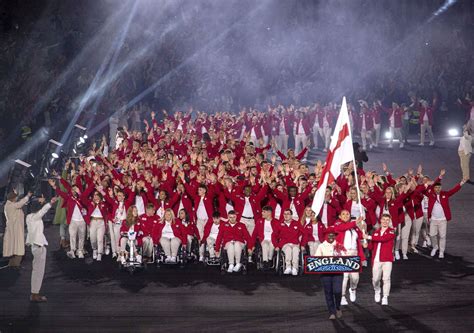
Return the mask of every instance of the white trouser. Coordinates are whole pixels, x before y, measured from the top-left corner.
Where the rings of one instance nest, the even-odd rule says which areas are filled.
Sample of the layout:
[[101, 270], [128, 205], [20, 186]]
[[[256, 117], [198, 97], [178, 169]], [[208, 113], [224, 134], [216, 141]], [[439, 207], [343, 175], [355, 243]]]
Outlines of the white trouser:
[[[430, 222], [430, 227], [429, 231], [431, 239], [432, 246], [433, 248], [437, 248], [439, 247], [440, 253], [444, 253], [446, 246], [447, 224], [447, 220], [433, 220], [433, 218]], [[438, 244], [438, 234], [439, 236], [439, 246]]]
[[392, 262], [374, 262], [372, 270], [372, 281], [375, 293], [379, 295], [381, 291], [380, 284], [383, 279], [383, 296], [388, 297], [390, 292], [391, 284], [391, 280]]
[[323, 128], [319, 128], [319, 133], [320, 135], [324, 140], [325, 149], [329, 149], [330, 144], [331, 128], [328, 126], [324, 126]]
[[154, 247], [153, 239], [149, 236], [145, 236], [142, 240], [142, 252], [143, 256], [148, 257], [152, 257], [153, 255], [153, 245]]
[[180, 239], [176, 237], [172, 238], [167, 238], [161, 237], [160, 239], [160, 243], [166, 256], [177, 257], [180, 244], [181, 244], [181, 240]]
[[432, 126], [430, 126], [428, 121], [423, 121], [423, 122], [420, 127], [421, 132], [420, 143], [423, 143], [424, 145], [425, 139], [425, 134], [426, 130], [428, 132], [428, 136], [430, 140], [430, 142], [434, 142], [434, 138], [432, 130]]
[[268, 261], [272, 260], [274, 252], [274, 247], [271, 241], [269, 240], [264, 240], [261, 242], [262, 252], [262, 257], [263, 261]]
[[288, 149], [288, 135], [284, 134], [282, 135], [280, 135], [276, 136], [276, 143], [277, 147], [282, 153], [286, 154]]
[[[349, 282], [350, 280], [350, 288], [353, 290], [357, 289], [358, 284], [359, 280], [359, 275], [358, 271], [353, 273], [344, 273], [342, 289], [342, 293], [343, 297], [346, 293], [348, 280]], [[348, 250], [345, 255], [350, 256], [354, 256], [358, 255], [358, 251], [356, 250]]]
[[420, 218], [416, 218], [413, 220], [412, 229], [411, 246], [414, 247], [418, 244], [420, 232], [421, 228], [423, 224], [423, 217], [418, 217]]
[[255, 147], [259, 147], [260, 145], [259, 141], [256, 136], [250, 136], [250, 142], [252, 142], [253, 143]]
[[402, 249], [402, 254], [406, 255], [408, 250], [408, 243], [411, 229], [412, 225], [412, 221], [409, 215], [405, 213], [405, 222], [403, 225], [401, 224], [398, 225], [398, 230], [395, 249], [398, 250]]
[[[198, 228], [199, 238], [202, 239], [203, 239], [204, 233], [204, 229], [205, 225], [207, 222], [207, 220], [197, 218], [196, 224], [197, 230]], [[204, 244], [201, 244], [199, 248], [199, 253], [200, 257], [203, 257], [204, 255], [204, 251], [205, 249]]]
[[84, 244], [86, 233], [86, 224], [84, 220], [80, 221], [74, 220], [72, 220], [69, 226], [70, 244], [71, 251], [75, 251], [77, 250], [82, 252], [84, 248]]
[[216, 239], [212, 238], [213, 237], [208, 237], [206, 241], [209, 254], [211, 258], [215, 258], [216, 256], [215, 250], [214, 247]]
[[110, 239], [112, 249], [112, 253], [118, 253], [119, 251], [120, 232], [121, 225], [109, 221], [108, 223]]
[[470, 153], [466, 154], [462, 151], [458, 151], [458, 152], [460, 159], [460, 164], [462, 172], [462, 176], [464, 180], [465, 179], [469, 180], [470, 178], [470, 159], [472, 154]]
[[394, 139], [398, 139], [401, 146], [402, 143], [403, 144], [401, 133], [401, 129], [399, 128], [394, 127], [390, 127], [390, 146], [392, 146], [393, 142]]
[[421, 230], [421, 235], [423, 240], [426, 241], [431, 241], [429, 233], [429, 222], [427, 212], [424, 211], [423, 214], [423, 224]]
[[310, 241], [309, 243], [308, 241], [309, 251], [310, 252], [309, 254], [310, 256], [314, 256], [316, 255], [316, 251], [318, 247], [321, 243], [318, 241]]
[[378, 146], [380, 138], [380, 136], [381, 124], [374, 124], [374, 130], [372, 131], [375, 135], [375, 146]]
[[307, 135], [305, 134], [295, 134], [295, 155], [298, 155], [303, 149], [306, 146], [307, 142]]
[[[318, 147], [318, 138], [320, 134], [320, 129], [319, 125], [313, 127], [313, 138], [314, 148], [317, 149]], [[324, 141], [324, 138], [323, 139]]]
[[268, 135], [264, 135], [263, 138], [263, 146], [266, 146], [268, 143], [269, 137]]
[[298, 244], [292, 244], [288, 243], [283, 246], [282, 249], [285, 255], [285, 258], [286, 268], [293, 267], [291, 268], [298, 269], [299, 267], [299, 260], [300, 248]]
[[251, 219], [243, 217], [241, 217], [240, 222], [241, 222], [246, 226], [247, 230], [248, 231], [250, 235], [252, 235], [255, 227], [255, 220], [253, 218]]
[[224, 248], [227, 252], [228, 259], [230, 264], [234, 265], [241, 262], [241, 256], [244, 245], [243, 243], [236, 241], [231, 241], [226, 243]]
[[31, 249], [33, 256], [32, 268], [31, 285], [31, 294], [38, 294], [41, 288], [45, 270], [45, 265], [47, 253], [47, 250], [45, 246], [31, 245]]
[[97, 251], [99, 255], [100, 254], [103, 254], [104, 250], [104, 243], [105, 227], [104, 220], [100, 219], [92, 219], [90, 225], [90, 238], [92, 249]]
[[369, 145], [372, 145], [373, 143], [372, 138], [372, 134], [371, 130], [367, 130], [363, 129], [361, 131], [361, 135], [363, 150], [366, 150], [367, 144], [367, 140], [369, 141]]

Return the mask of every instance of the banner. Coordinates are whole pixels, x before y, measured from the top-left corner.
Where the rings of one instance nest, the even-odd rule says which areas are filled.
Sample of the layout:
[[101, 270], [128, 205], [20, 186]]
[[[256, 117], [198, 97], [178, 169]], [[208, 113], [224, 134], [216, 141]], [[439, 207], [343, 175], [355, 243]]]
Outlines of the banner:
[[347, 273], [360, 272], [361, 268], [361, 261], [359, 256], [337, 256], [333, 257], [321, 256], [305, 256], [305, 262], [304, 264], [305, 274], [318, 274], [341, 273]]

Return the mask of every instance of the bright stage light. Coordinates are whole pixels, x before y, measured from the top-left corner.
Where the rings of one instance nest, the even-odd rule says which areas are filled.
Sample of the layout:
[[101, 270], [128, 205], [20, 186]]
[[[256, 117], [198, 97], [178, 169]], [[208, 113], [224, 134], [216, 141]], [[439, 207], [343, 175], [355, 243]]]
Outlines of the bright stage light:
[[56, 152], [54, 152], [50, 155], [54, 158], [52, 159], [56, 159], [60, 157], [59, 156]]
[[452, 137], [459, 136], [459, 132], [456, 128], [452, 128], [448, 130], [449, 137], [450, 136], [454, 136]]
[[388, 132], [385, 132], [385, 138], [387, 139], [391, 139], [392, 137], [392, 135], [390, 131], [386, 131]]
[[46, 166], [45, 169], [44, 169], [47, 175], [48, 173], [49, 175], [49, 170]]

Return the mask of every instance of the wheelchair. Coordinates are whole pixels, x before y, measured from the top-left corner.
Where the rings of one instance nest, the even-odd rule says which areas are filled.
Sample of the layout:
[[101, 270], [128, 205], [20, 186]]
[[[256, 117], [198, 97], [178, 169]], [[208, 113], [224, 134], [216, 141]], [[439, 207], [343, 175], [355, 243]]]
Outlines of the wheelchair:
[[[282, 276], [286, 268], [286, 265], [285, 254], [282, 249], [279, 249], [281, 250], [275, 251], [274, 260], [274, 265], [275, 271], [277, 275]], [[299, 258], [298, 271], [298, 275], [302, 275], [304, 272], [304, 259], [305, 253], [309, 253], [309, 252], [306, 248], [305, 252], [300, 250]]]
[[187, 253], [183, 248], [183, 246], [181, 243], [178, 249], [178, 253], [176, 259], [176, 261], [170, 262], [166, 262], [166, 256], [164, 251], [161, 245], [159, 244], [158, 244], [154, 246], [154, 256], [156, 259], [156, 264], [157, 268], [159, 268], [163, 265], [175, 266], [179, 266], [180, 268], [184, 268], [188, 260]]
[[276, 262], [275, 258], [276, 256], [276, 252], [275, 250], [272, 259], [269, 263], [270, 265], [267, 267], [264, 266], [263, 257], [263, 253], [261, 244], [259, 240], [257, 240], [254, 247], [252, 254], [253, 262], [255, 265], [257, 270], [260, 271], [272, 270], [275, 269]]
[[193, 237], [193, 239], [191, 243], [191, 246], [186, 248], [186, 252], [187, 262], [198, 262], [199, 256], [199, 240], [195, 237]]
[[[227, 270], [229, 266], [229, 262], [228, 258], [227, 253], [223, 245], [220, 250], [220, 259], [219, 257], [221, 274], [223, 275], [227, 273]], [[246, 275], [248, 270], [248, 256], [247, 245], [245, 244], [242, 250], [241, 258], [241, 262], [242, 266], [239, 272], [243, 273], [242, 274], [242, 275]]]
[[[207, 266], [221, 266], [221, 258], [219, 257], [211, 258], [210, 255], [207, 242], [205, 242], [204, 245], [204, 265]], [[222, 256], [222, 252], [221, 255], [219, 256]]]
[[119, 269], [122, 271], [128, 271], [131, 276], [138, 270], [145, 269], [147, 265], [143, 263], [142, 258], [142, 248], [138, 246], [138, 243], [136, 238], [137, 234], [135, 231], [128, 231], [126, 235], [127, 239], [125, 262], [119, 261]]

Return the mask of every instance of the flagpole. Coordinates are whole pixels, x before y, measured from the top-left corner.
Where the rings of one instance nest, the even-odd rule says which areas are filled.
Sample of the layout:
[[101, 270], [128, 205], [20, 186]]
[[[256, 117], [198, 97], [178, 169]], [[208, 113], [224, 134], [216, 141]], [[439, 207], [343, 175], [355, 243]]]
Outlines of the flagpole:
[[[351, 139], [352, 143], [352, 152], [353, 150], [352, 158], [354, 169], [355, 180], [359, 205], [360, 215], [365, 217], [365, 213], [363, 211], [361, 201], [359, 185], [358, 178], [357, 169], [357, 165], [355, 161], [355, 153], [354, 153], [351, 129], [351, 124], [349, 124], [348, 129], [349, 135]], [[349, 110], [348, 112], [347, 102], [346, 105], [346, 110], [348, 115], [349, 116]], [[346, 99], [344, 95], [343, 99], [343, 103], [344, 103]], [[348, 118], [350, 122], [350, 116], [349, 118], [348, 116]]]

